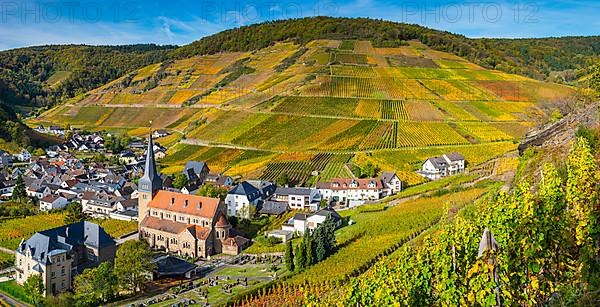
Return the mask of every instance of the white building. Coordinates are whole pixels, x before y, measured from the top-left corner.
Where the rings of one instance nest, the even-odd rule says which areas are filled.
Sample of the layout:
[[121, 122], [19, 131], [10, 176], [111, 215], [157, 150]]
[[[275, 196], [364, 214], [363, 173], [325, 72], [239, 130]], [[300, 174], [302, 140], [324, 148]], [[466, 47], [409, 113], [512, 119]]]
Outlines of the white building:
[[332, 208], [326, 208], [309, 215], [301, 213], [297, 213], [282, 226], [282, 232], [291, 232], [300, 235], [304, 234], [304, 232], [308, 230], [312, 232], [313, 231], [326, 220], [327, 217], [331, 217], [338, 228], [341, 225], [342, 219], [340, 215]]
[[282, 187], [277, 187], [273, 195], [272, 200], [279, 202], [287, 202], [289, 207], [293, 209], [315, 211], [319, 209], [320, 199], [321, 201], [321, 195], [318, 189], [312, 188], [308, 188], [296, 187], [292, 188]]
[[402, 191], [402, 182], [399, 178], [395, 172], [383, 172], [380, 178], [384, 186], [387, 190], [387, 195], [392, 195]]
[[463, 156], [459, 153], [453, 153], [445, 154], [440, 157], [433, 157], [426, 160], [423, 164], [420, 171], [418, 173], [423, 176], [429, 179], [434, 180], [464, 172], [465, 168], [465, 160]]
[[68, 204], [68, 200], [64, 197], [56, 195], [48, 195], [40, 199], [39, 207], [40, 205], [40, 211], [47, 211], [56, 209], [60, 209], [64, 208]]
[[227, 206], [227, 216], [234, 216], [244, 218], [249, 218], [251, 210], [257, 211], [255, 210], [261, 200], [261, 192], [256, 187], [245, 181], [240, 183], [228, 193], [226, 197], [225, 202]]
[[332, 180], [329, 182], [321, 182], [316, 185], [324, 199], [344, 202], [357, 201], [378, 200], [385, 196], [383, 184], [379, 178], [357, 179], [337, 178]]

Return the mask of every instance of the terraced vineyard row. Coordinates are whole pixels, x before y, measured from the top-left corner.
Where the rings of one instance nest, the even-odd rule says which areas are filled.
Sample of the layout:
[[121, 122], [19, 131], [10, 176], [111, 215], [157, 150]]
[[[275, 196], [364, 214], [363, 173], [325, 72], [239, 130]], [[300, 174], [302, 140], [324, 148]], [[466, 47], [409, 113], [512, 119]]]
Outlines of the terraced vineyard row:
[[512, 136], [486, 123], [477, 123], [461, 123], [457, 125], [466, 130], [470, 134], [471, 134], [477, 138], [482, 141], [494, 141], [509, 140], [513, 138]]
[[467, 144], [469, 142], [447, 124], [443, 123], [398, 123], [398, 136], [397, 147], [422, 147], [429, 146], [450, 145]]
[[367, 99], [349, 98], [327, 97], [293, 96], [275, 97], [272, 102], [267, 102], [263, 105], [268, 105], [275, 104], [272, 110], [274, 112], [291, 113], [303, 115], [317, 115], [347, 117], [353, 117], [398, 120], [409, 120], [408, 113], [402, 100], [387, 100]]
[[359, 149], [363, 150], [378, 149], [384, 149], [395, 148], [397, 143], [397, 137], [396, 132], [397, 126], [397, 122], [380, 122], [379, 125], [370, 132], [360, 145]]
[[291, 182], [295, 184], [304, 184], [310, 177], [313, 171], [322, 172], [335, 155], [331, 153], [319, 153], [310, 160], [306, 161], [297, 160], [293, 161], [273, 162], [268, 164], [260, 177], [261, 180], [265, 180], [274, 181], [282, 175], [287, 175]]

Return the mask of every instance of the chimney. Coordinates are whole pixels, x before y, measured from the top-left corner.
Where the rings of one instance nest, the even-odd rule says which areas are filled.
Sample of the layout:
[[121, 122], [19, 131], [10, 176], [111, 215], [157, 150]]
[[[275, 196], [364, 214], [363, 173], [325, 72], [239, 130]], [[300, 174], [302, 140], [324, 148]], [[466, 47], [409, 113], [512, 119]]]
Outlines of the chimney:
[[173, 196], [171, 199], [171, 206], [174, 205], [175, 202], [175, 198]]
[[184, 207], [187, 207], [188, 205], [188, 199], [185, 199], [185, 202]]

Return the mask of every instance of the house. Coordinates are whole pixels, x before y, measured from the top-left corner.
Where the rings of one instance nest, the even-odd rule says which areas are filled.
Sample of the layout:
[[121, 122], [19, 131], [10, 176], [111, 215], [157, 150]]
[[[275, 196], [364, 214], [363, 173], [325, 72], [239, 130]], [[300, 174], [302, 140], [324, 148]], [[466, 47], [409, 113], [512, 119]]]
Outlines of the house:
[[[148, 147], [144, 173], [138, 184], [138, 218], [140, 239], [147, 241], [151, 248], [194, 258], [208, 258], [213, 254], [238, 252], [244, 247], [243, 240], [231, 232], [231, 225], [227, 218], [226, 206], [220, 199], [186, 194], [170, 191], [162, 190], [162, 181], [156, 169], [156, 163], [152, 149], [152, 135], [148, 139]], [[235, 243], [231, 242], [230, 238], [234, 239]]]
[[24, 149], [19, 153], [14, 156], [16, 157], [18, 161], [23, 162], [29, 162], [31, 158], [31, 154], [25, 149]]
[[56, 209], [60, 209], [64, 208], [68, 204], [68, 200], [64, 197], [59, 195], [51, 195], [53, 194], [45, 196], [41, 199], [40, 200], [39, 205], [40, 211], [47, 211]]
[[402, 182], [399, 178], [395, 172], [383, 172], [380, 178], [384, 186], [387, 190], [387, 195], [392, 195], [402, 191]]
[[50, 188], [49, 188], [45, 185], [40, 185], [38, 186], [29, 186], [26, 190], [26, 195], [30, 197], [34, 197], [38, 199], [41, 199], [50, 194], [51, 192]]
[[229, 176], [224, 175], [219, 173], [220, 174], [208, 174], [205, 180], [204, 184], [211, 184], [224, 187], [229, 187], [233, 186], [233, 179]]
[[155, 130], [152, 135], [153, 138], [159, 138], [167, 136], [170, 134], [168, 131], [159, 129], [160, 130]]
[[253, 209], [258, 211], [258, 207], [262, 199], [262, 195], [259, 189], [258, 189], [247, 181], [245, 181], [238, 184], [238, 185], [228, 192], [225, 200], [228, 215], [244, 218], [250, 218], [251, 212]]
[[273, 193], [272, 200], [280, 202], [286, 202], [292, 210], [293, 209], [315, 211], [319, 209], [320, 199], [321, 201], [321, 195], [318, 189], [310, 188], [295, 187], [291, 188], [287, 187], [277, 187]]
[[338, 201], [351, 204], [361, 204], [365, 201], [371, 200], [380, 200], [384, 195], [384, 189], [382, 181], [378, 178], [353, 179], [345, 178], [336, 178], [328, 182], [321, 182], [316, 185], [320, 192], [323, 198], [332, 201]]
[[419, 174], [431, 180], [436, 180], [445, 177], [457, 174], [464, 172], [465, 168], [465, 158], [459, 153], [455, 152], [453, 153], [445, 154], [440, 157], [436, 157], [428, 158], [423, 164], [420, 171], [416, 172]]
[[13, 161], [12, 160], [12, 154], [11, 156], [8, 152], [1, 150], [0, 151], [0, 167], [5, 166], [11, 165]]
[[274, 201], [269, 200], [264, 202], [259, 211], [260, 216], [261, 215], [269, 215], [280, 216], [286, 212], [288, 211], [288, 202], [284, 202]]
[[125, 150], [121, 152], [120, 152], [118, 156], [119, 161], [126, 164], [137, 164], [138, 162], [137, 158], [134, 152], [130, 150]]
[[65, 134], [65, 130], [61, 127], [57, 126], [51, 126], [48, 128], [48, 132], [55, 135], [63, 135]]
[[342, 220], [341, 216], [332, 208], [326, 208], [318, 211], [312, 214], [297, 213], [291, 218], [282, 226], [282, 230], [285, 231], [295, 233], [301, 235], [307, 230], [312, 232], [328, 218], [328, 217], [332, 219], [336, 226], [336, 228], [341, 226]]
[[110, 213], [111, 213], [117, 210], [117, 204], [121, 199], [114, 195], [103, 191], [99, 192], [87, 191], [82, 194], [81, 200], [82, 208], [83, 212], [93, 217], [109, 217]]
[[183, 171], [189, 181], [193, 181], [201, 185], [204, 181], [209, 173], [209, 169], [206, 163], [202, 162], [194, 161], [188, 161], [185, 166]]
[[22, 286], [30, 275], [40, 274], [44, 285], [44, 295], [55, 295], [68, 291], [72, 288], [73, 278], [85, 268], [93, 267], [107, 261], [113, 261], [116, 249], [115, 241], [99, 225], [86, 221], [75, 223], [35, 233], [27, 240], [21, 241], [16, 251], [16, 282]]
[[269, 181], [259, 180], [248, 180], [247, 182], [249, 183], [261, 192], [261, 198], [264, 200], [270, 198], [273, 194], [276, 188], [277, 187], [275, 183]]
[[166, 150], [162, 149], [159, 149], [155, 151], [155, 158], [159, 160], [164, 158], [165, 156], [166, 158]]
[[0, 197], [10, 197], [12, 194], [15, 184], [15, 180], [3, 180], [1, 181], [0, 182]]

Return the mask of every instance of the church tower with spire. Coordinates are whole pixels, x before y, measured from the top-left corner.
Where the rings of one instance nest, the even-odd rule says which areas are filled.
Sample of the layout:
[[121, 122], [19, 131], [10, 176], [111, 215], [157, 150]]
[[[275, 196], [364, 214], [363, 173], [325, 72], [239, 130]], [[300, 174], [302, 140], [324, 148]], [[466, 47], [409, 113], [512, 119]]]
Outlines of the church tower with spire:
[[148, 137], [148, 145], [145, 164], [144, 175], [139, 181], [138, 186], [138, 223], [141, 223], [148, 213], [148, 204], [162, 187], [162, 181], [156, 169], [156, 164], [154, 154], [152, 136], [152, 130]]

